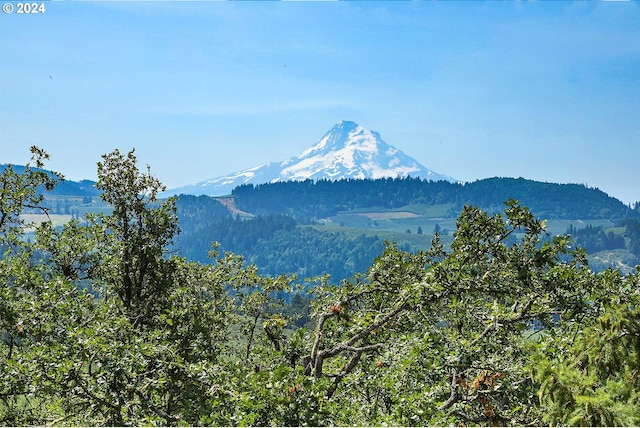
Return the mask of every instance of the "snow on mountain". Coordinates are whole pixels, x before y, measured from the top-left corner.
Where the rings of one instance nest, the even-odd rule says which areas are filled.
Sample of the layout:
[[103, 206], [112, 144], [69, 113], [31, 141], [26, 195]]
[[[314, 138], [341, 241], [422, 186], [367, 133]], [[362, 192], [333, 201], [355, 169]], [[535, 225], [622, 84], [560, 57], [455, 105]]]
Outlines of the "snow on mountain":
[[442, 180], [454, 182], [459, 180], [433, 172], [398, 149], [386, 143], [377, 132], [368, 130], [351, 121], [340, 121], [314, 145], [297, 156], [279, 163], [269, 163], [190, 185], [168, 190], [165, 195], [185, 194], [219, 196], [230, 194], [232, 189], [242, 184], [258, 184], [283, 181], [296, 181], [310, 179], [332, 179], [353, 178], [358, 179], [406, 176], [419, 177], [435, 181]]

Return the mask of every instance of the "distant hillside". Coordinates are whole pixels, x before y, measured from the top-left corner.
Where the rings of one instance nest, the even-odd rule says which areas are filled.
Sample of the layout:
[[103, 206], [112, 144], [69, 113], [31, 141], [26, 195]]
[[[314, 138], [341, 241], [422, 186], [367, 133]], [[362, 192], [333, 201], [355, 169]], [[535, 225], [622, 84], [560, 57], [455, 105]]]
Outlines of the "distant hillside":
[[258, 185], [241, 185], [232, 192], [239, 209], [256, 214], [286, 213], [299, 219], [317, 219], [332, 216], [342, 211], [373, 207], [381, 207], [391, 209], [412, 204], [438, 205], [451, 204], [450, 217], [456, 217], [466, 203], [491, 211], [501, 211], [505, 200], [513, 198], [531, 209], [537, 217], [552, 219], [562, 218], [567, 219], [587, 218], [592, 219], [610, 219], [634, 217], [638, 214], [620, 201], [597, 189], [577, 184], [561, 184], [541, 182], [519, 178], [491, 178], [464, 184], [445, 181], [432, 181], [409, 177], [405, 178], [387, 178], [371, 180], [328, 180], [274, 183]]
[[188, 259], [205, 263], [211, 262], [208, 256], [212, 241], [219, 242], [222, 251], [230, 251], [243, 256], [248, 262], [257, 264], [262, 273], [276, 275], [284, 272], [301, 274], [301, 277], [328, 274], [337, 282], [358, 272], [364, 272], [374, 258], [382, 252], [384, 246], [382, 240], [377, 237], [365, 236], [361, 233], [353, 236], [338, 232], [325, 232], [312, 229], [296, 227], [296, 223], [290, 216], [275, 214], [254, 217], [244, 220], [239, 216], [232, 216], [228, 209], [219, 200], [206, 196], [179, 195], [176, 206], [181, 232], [176, 238], [173, 250]]
[[[614, 266], [628, 272], [638, 261], [640, 236], [638, 214], [618, 200], [597, 189], [575, 184], [556, 184], [509, 178], [492, 178], [463, 185], [444, 181], [433, 182], [415, 178], [396, 179], [284, 182], [259, 185], [243, 185], [234, 190], [234, 204], [211, 197], [182, 195], [178, 198], [178, 216], [182, 232], [177, 239], [175, 248], [180, 255], [205, 263], [212, 240], [219, 242], [222, 248], [244, 256], [247, 261], [256, 264], [263, 273], [274, 274], [283, 272], [310, 275], [330, 274], [334, 282], [364, 270], [381, 250], [385, 239], [411, 251], [428, 248], [435, 231], [439, 232], [445, 245], [451, 242], [456, 220], [464, 204], [472, 204], [491, 212], [503, 212], [505, 199], [513, 198], [531, 209], [535, 216], [549, 220], [549, 233], [570, 233], [578, 246], [587, 248], [596, 269], [601, 270]], [[234, 215], [228, 208], [234, 205]]]
[[[45, 195], [56, 196], [69, 196], [84, 197], [97, 196], [101, 193], [95, 186], [95, 182], [88, 180], [77, 181], [65, 180], [58, 183], [52, 191], [45, 192]], [[10, 165], [17, 173], [23, 173], [25, 168], [20, 165]], [[53, 176], [52, 171], [31, 167], [32, 170], [44, 171], [51, 176]], [[7, 168], [9, 164], [0, 164], [0, 172]]]
[[638, 215], [633, 210], [619, 200], [598, 189], [585, 186], [581, 184], [561, 184], [529, 180], [522, 178], [489, 178], [469, 183], [463, 186], [461, 199], [456, 202], [458, 206], [465, 203], [469, 203], [491, 211], [499, 211], [503, 209], [502, 202], [509, 198], [513, 198], [531, 209], [538, 217], [548, 219], [567, 219], [578, 218], [601, 219], [613, 219], [630, 217]]

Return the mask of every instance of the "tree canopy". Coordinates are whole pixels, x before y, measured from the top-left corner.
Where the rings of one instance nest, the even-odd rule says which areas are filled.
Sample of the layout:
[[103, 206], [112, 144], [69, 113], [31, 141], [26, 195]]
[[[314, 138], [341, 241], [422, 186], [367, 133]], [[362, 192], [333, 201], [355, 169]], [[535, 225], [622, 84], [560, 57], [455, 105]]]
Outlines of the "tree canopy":
[[[21, 172], [6, 167], [0, 175], [0, 425], [295, 425], [640, 425], [640, 286], [640, 269], [626, 276], [610, 269], [596, 274], [589, 268], [584, 250], [574, 248], [570, 236], [547, 236], [544, 222], [515, 200], [507, 199], [501, 212], [490, 213], [466, 204], [458, 219], [451, 246], [445, 249], [436, 233], [429, 251], [407, 252], [388, 242], [368, 269], [337, 285], [320, 276], [302, 283], [295, 275], [263, 275], [237, 255], [220, 252], [214, 243], [207, 262], [189, 261], [172, 253], [179, 233], [175, 199], [157, 200], [162, 184], [147, 170], [139, 170], [134, 150], [125, 155], [116, 150], [98, 161], [98, 187], [113, 210], [108, 214], [91, 214], [57, 228], [47, 221], [37, 225], [24, 223], [24, 210], [45, 210], [38, 188], [54, 186], [57, 178], [27, 167]], [[33, 161], [39, 169], [49, 156], [34, 146]]]

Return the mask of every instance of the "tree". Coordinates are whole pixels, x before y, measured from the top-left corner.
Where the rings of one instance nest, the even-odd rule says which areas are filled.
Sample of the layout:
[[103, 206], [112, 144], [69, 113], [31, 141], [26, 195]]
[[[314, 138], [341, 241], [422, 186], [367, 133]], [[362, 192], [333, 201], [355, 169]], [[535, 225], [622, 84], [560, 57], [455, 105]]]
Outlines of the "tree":
[[[535, 403], [536, 387], [529, 375], [527, 364], [532, 354], [530, 337], [544, 331], [545, 337], [563, 336], [596, 310], [586, 303], [596, 284], [581, 252], [570, 253], [567, 237], [558, 236], [543, 243], [544, 223], [514, 201], [507, 201], [504, 215], [488, 215], [477, 208], [466, 206], [459, 218], [450, 252], [446, 251], [437, 238], [428, 252], [414, 254], [400, 251], [389, 245], [369, 270], [367, 277], [316, 292], [316, 330], [310, 336], [310, 352], [303, 361], [308, 375], [331, 380], [326, 393], [333, 403], [354, 403], [346, 409], [334, 409], [344, 417], [333, 423], [390, 423], [404, 425], [421, 425], [459, 423], [502, 424], [536, 424], [541, 416]], [[521, 235], [513, 243], [512, 235]]]
[[600, 291], [598, 300], [593, 302], [602, 308], [597, 317], [586, 324], [585, 328], [571, 340], [559, 336], [545, 347], [540, 347], [530, 371], [540, 386], [538, 394], [543, 412], [543, 422], [554, 425], [605, 426], [637, 426], [640, 422], [640, 380], [637, 373], [640, 362], [640, 268], [636, 273], [622, 277], [617, 271], [609, 270], [599, 274]]
[[[157, 421], [169, 426], [179, 421], [195, 425], [207, 407], [208, 397], [201, 392], [211, 386], [211, 374], [225, 345], [229, 315], [227, 307], [230, 303], [224, 288], [243, 275], [242, 260], [230, 255], [222, 257], [213, 252], [213, 264], [203, 265], [168, 256], [167, 251], [177, 230], [174, 198], [160, 203], [156, 198], [164, 186], [148, 172], [140, 173], [133, 150], [125, 157], [116, 150], [98, 163], [98, 188], [103, 191], [101, 198], [113, 207], [112, 214], [89, 215], [86, 231], [95, 239], [100, 264], [88, 270], [99, 300], [91, 329], [76, 339], [74, 352], [89, 363], [87, 369], [68, 372], [69, 384], [64, 391], [66, 405], [90, 413], [92, 423], [125, 424], [139, 424]], [[59, 264], [57, 256], [51, 260]]]
[[164, 189], [159, 180], [152, 176], [148, 170], [146, 174], [139, 173], [133, 150], [125, 157], [117, 150], [103, 157], [103, 162], [98, 162], [98, 180], [95, 187], [103, 191], [101, 198], [113, 207], [113, 211], [109, 216], [99, 215], [91, 218], [92, 222], [100, 226], [104, 234], [100, 239], [108, 244], [104, 249], [106, 257], [115, 262], [105, 266], [102, 275], [111, 285], [123, 304], [130, 322], [135, 327], [148, 321], [155, 315], [152, 311], [163, 310], [156, 299], [164, 295], [172, 279], [170, 273], [174, 268], [171, 261], [164, 259], [165, 253], [177, 231], [175, 199], [171, 198], [158, 206], [156, 202], [157, 194]]
[[[116, 151], [105, 156], [98, 169], [98, 185], [103, 191], [102, 198], [113, 206], [112, 215], [89, 215], [85, 225], [73, 220], [58, 231], [46, 223], [38, 229], [35, 242], [20, 240], [18, 228], [12, 235], [2, 234], [23, 246], [23, 252], [6, 254], [2, 261], [8, 268], [1, 270], [7, 286], [2, 289], [2, 376], [0, 396], [3, 400], [1, 419], [7, 423], [60, 423], [99, 425], [197, 423], [210, 404], [211, 396], [202, 392], [214, 386], [220, 354], [226, 343], [227, 326], [231, 319], [225, 287], [247, 278], [242, 261], [234, 256], [213, 254], [213, 263], [207, 266], [189, 262], [166, 254], [167, 248], [176, 230], [173, 199], [160, 203], [155, 199], [162, 186], [149, 174], [140, 174], [132, 151], [125, 157]], [[34, 181], [23, 178], [26, 190], [17, 187], [18, 196], [33, 191]], [[17, 219], [17, 208], [11, 215]]]
[[35, 225], [25, 223], [21, 215], [27, 210], [47, 214], [47, 209], [42, 206], [43, 190], [50, 190], [62, 176], [56, 173], [50, 174], [41, 169], [49, 156], [44, 150], [31, 146], [33, 168], [29, 162], [20, 173], [11, 166], [4, 168], [0, 176], [0, 275], [0, 424], [17, 425], [40, 423], [43, 414], [47, 412], [48, 403], [34, 393], [34, 385], [39, 376], [39, 355], [45, 353], [41, 344], [43, 338], [50, 340], [63, 339], [67, 328], [76, 325], [65, 318], [85, 310], [88, 303], [85, 293], [69, 286], [54, 276], [38, 263], [38, 255], [34, 247], [23, 237], [26, 229]]
[[49, 159], [49, 155], [43, 150], [33, 145], [30, 149], [32, 154], [31, 161], [35, 163], [35, 167], [27, 163], [22, 173], [18, 173], [10, 164], [1, 171], [0, 178], [0, 231], [2, 238], [6, 239], [14, 236], [13, 232], [19, 231], [24, 222], [20, 217], [24, 210], [35, 210], [46, 214], [48, 210], [41, 205], [44, 198], [41, 190], [51, 190], [63, 176], [57, 172], [49, 174], [42, 170], [45, 161]]

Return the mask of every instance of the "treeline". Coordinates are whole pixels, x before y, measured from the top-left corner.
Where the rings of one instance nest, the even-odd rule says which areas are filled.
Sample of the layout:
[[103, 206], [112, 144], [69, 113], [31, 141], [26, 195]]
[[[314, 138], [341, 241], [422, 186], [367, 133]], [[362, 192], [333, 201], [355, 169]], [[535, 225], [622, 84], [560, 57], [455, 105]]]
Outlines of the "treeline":
[[[47, 197], [54, 196], [84, 196], [88, 197], [95, 196], [99, 196], [101, 191], [95, 187], [96, 182], [89, 180], [75, 181], [67, 180], [60, 180], [54, 188], [48, 189], [41, 185], [37, 189], [38, 193], [44, 193]], [[17, 174], [25, 174], [25, 166], [21, 165], [0, 164], [0, 173], [2, 173], [5, 169], [10, 168]], [[54, 172], [40, 168], [31, 167], [31, 171], [36, 171], [46, 175], [52, 179], [60, 177], [60, 175]]]
[[[278, 213], [293, 216], [299, 221], [322, 218], [334, 215], [339, 212], [358, 208], [379, 207], [391, 209], [411, 204], [451, 204], [450, 217], [455, 218], [466, 203], [474, 205], [491, 212], [502, 211], [502, 202], [511, 197], [526, 205], [540, 217], [549, 219], [564, 218], [616, 219], [640, 216], [640, 200], [628, 206], [598, 189], [579, 184], [561, 184], [535, 181], [522, 178], [506, 178], [498, 177], [479, 180], [469, 183], [452, 183], [444, 181], [430, 181], [418, 178], [407, 177], [402, 178], [321, 180], [269, 183], [257, 185], [247, 184], [236, 187], [232, 192], [236, 199], [236, 205], [246, 211], [262, 215]], [[74, 181], [62, 180], [54, 189], [46, 189], [42, 186], [37, 190], [46, 195], [46, 204], [54, 214], [63, 214], [73, 213], [58, 198], [72, 196], [83, 198], [83, 203], [88, 203], [101, 193], [92, 180]], [[2, 164], [0, 172], [9, 167], [17, 173], [24, 173], [24, 166]], [[57, 177], [56, 173], [48, 170], [32, 168], [50, 177]]]
[[[563, 185], [520, 179], [495, 178], [462, 185], [443, 181], [433, 182], [415, 178], [387, 179], [375, 180], [304, 181], [240, 186], [234, 190], [235, 204], [240, 209], [257, 215], [249, 220], [233, 216], [226, 207], [213, 197], [181, 195], [176, 204], [181, 232], [175, 239], [174, 251], [190, 260], [207, 263], [212, 242], [219, 242], [222, 250], [239, 254], [267, 274], [296, 273], [307, 276], [327, 274], [337, 282], [365, 269], [383, 246], [383, 241], [377, 237], [354, 236], [341, 233], [313, 230], [299, 226], [344, 211], [367, 207], [380, 207], [390, 209], [414, 203], [433, 204], [451, 204], [449, 215], [456, 216], [466, 202], [474, 204], [489, 212], [499, 212], [503, 201], [511, 196], [530, 205], [534, 214], [548, 218], [602, 218], [613, 219], [636, 215], [632, 209], [598, 190], [575, 184]], [[591, 253], [628, 247], [629, 252], [640, 257], [640, 238], [635, 235], [637, 219], [626, 219], [626, 232], [622, 235], [591, 226], [578, 230], [572, 226], [567, 231], [574, 239], [576, 244]]]
[[521, 178], [489, 178], [464, 185], [463, 198], [456, 203], [470, 203], [493, 212], [498, 212], [503, 208], [502, 201], [511, 198], [515, 199], [528, 206], [534, 213], [542, 218], [553, 219], [576, 219], [580, 218], [595, 219], [616, 219], [637, 216], [632, 209], [619, 200], [608, 195], [599, 189], [579, 184], [562, 184], [534, 181]]
[[437, 204], [450, 202], [461, 186], [445, 181], [432, 182], [416, 178], [384, 178], [373, 180], [347, 179], [334, 181], [330, 180], [280, 182], [257, 185], [247, 184], [236, 187], [232, 192], [238, 207], [246, 211], [263, 214], [268, 213], [285, 213], [300, 219], [315, 219], [331, 216], [343, 211], [366, 207], [382, 207], [391, 209], [413, 203]]
[[561, 184], [540, 182], [521, 178], [491, 178], [464, 184], [441, 181], [430, 181], [418, 178], [405, 177], [368, 180], [349, 179], [333, 181], [328, 180], [268, 183], [259, 185], [246, 184], [236, 187], [232, 193], [236, 200], [236, 205], [243, 210], [260, 214], [275, 213], [287, 214], [299, 219], [316, 219], [334, 215], [341, 211], [372, 207], [395, 208], [411, 204], [451, 204], [450, 217], [456, 217], [465, 204], [476, 205], [491, 212], [500, 212], [504, 199], [513, 198], [528, 206], [537, 215], [548, 219], [561, 218], [621, 218], [637, 216], [636, 212], [618, 200], [597, 189], [578, 184]]
[[214, 198], [207, 196], [180, 195], [177, 199], [176, 206], [180, 219], [180, 226], [184, 229], [208, 228], [211, 224], [223, 220], [230, 219], [231, 215], [227, 208]]
[[176, 205], [181, 233], [175, 239], [173, 250], [189, 260], [204, 263], [211, 262], [208, 255], [213, 241], [219, 243], [222, 251], [228, 251], [241, 255], [248, 261], [255, 264], [264, 273], [275, 275], [282, 273], [297, 273], [304, 276], [315, 276], [329, 274], [333, 282], [338, 282], [366, 269], [384, 247], [383, 241], [377, 237], [356, 236], [352, 237], [344, 233], [324, 232], [306, 228], [300, 229], [293, 218], [284, 214], [273, 214], [259, 215], [249, 219], [232, 216], [228, 210], [215, 199], [207, 196], [199, 196], [181, 195], [178, 199]]

